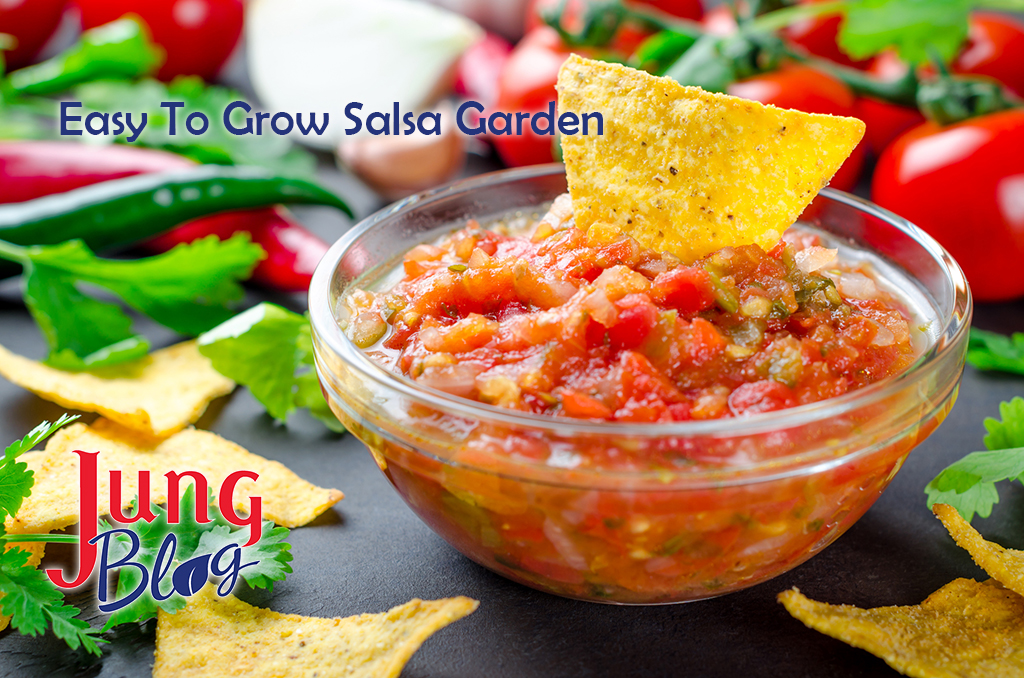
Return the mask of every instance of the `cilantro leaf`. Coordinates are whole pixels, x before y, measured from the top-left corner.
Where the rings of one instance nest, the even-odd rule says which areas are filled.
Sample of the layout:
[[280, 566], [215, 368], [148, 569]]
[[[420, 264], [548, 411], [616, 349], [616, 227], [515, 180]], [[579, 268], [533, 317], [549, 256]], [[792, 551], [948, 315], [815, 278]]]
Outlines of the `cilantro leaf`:
[[967, 361], [977, 369], [991, 371], [1000, 371], [1018, 374], [1024, 374], [1024, 333], [1016, 333], [1010, 336], [1000, 334], [972, 328], [970, 332]]
[[863, 59], [889, 48], [895, 48], [904, 61], [914, 64], [929, 61], [932, 49], [948, 62], [956, 55], [967, 36], [969, 12], [972, 0], [857, 0], [850, 3], [838, 37], [839, 46], [848, 54], [857, 59]]
[[947, 467], [925, 487], [929, 508], [936, 503], [945, 503], [954, 507], [969, 522], [976, 513], [982, 517], [988, 517], [999, 497], [995, 483], [1005, 480], [1017, 480], [1024, 483], [1024, 399], [1018, 397], [1000, 404], [1000, 420], [988, 418], [983, 422], [988, 432], [984, 440], [988, 452], [974, 452]]
[[65, 641], [73, 650], [81, 647], [93, 654], [100, 655], [98, 643], [105, 641], [97, 637], [97, 631], [91, 629], [85, 621], [76, 618], [80, 611], [75, 607], [63, 604], [63, 597], [43, 572], [37, 568], [28, 565], [29, 553], [18, 547], [0, 551], [0, 612], [11, 616], [11, 626], [23, 634], [33, 636], [43, 633], [49, 626], [57, 637]]
[[131, 320], [117, 304], [99, 300], [84, 293], [79, 285], [85, 284], [103, 287], [118, 296], [125, 304], [182, 334], [197, 335], [230, 317], [229, 304], [240, 299], [244, 293], [238, 282], [248, 277], [265, 253], [242, 232], [223, 242], [211, 236], [178, 246], [164, 254], [136, 260], [110, 260], [96, 257], [82, 241], [74, 240], [51, 246], [20, 247], [0, 242], [0, 257], [16, 260], [24, 265], [25, 301], [50, 347], [47, 363], [62, 369], [79, 370], [113, 364], [142, 357], [149, 349], [149, 341], [133, 332]]
[[[196, 556], [208, 555], [215, 556], [222, 548], [233, 543], [240, 546], [248, 540], [248, 529], [234, 529], [222, 516], [212, 498], [208, 497], [210, 523], [199, 524], [195, 519], [195, 486], [190, 484], [182, 494], [180, 505], [180, 523], [168, 524], [166, 507], [153, 506], [156, 517], [150, 524], [143, 521], [121, 526], [135, 532], [140, 538], [140, 549], [132, 560], [145, 565], [151, 573], [166, 535], [174, 534], [177, 540], [173, 567]], [[275, 526], [272, 521], [263, 521], [260, 541], [253, 545], [242, 548], [241, 563], [256, 563], [240, 570], [239, 574], [249, 585], [259, 588], [272, 588], [272, 582], [283, 580], [292, 570], [288, 563], [294, 558], [290, 552], [290, 544], [284, 541], [290, 532], [287, 528]], [[103, 628], [104, 632], [121, 623], [132, 623], [156, 617], [159, 609], [173, 613], [185, 606], [187, 600], [176, 591], [163, 601], [154, 600], [149, 588], [133, 602], [111, 614]], [[136, 567], [124, 567], [119, 570], [115, 597], [120, 599], [135, 590], [141, 580], [141, 574]], [[124, 535], [116, 535], [108, 556], [115, 561], [127, 553], [129, 538]], [[162, 592], [169, 593], [169, 571], [162, 586]], [[108, 531], [112, 526], [108, 523], [101, 523], [100, 532]]]
[[82, 293], [74, 282], [60, 270], [46, 265], [30, 262], [24, 269], [24, 300], [50, 348], [47, 363], [60, 369], [81, 370], [140, 358], [148, 353], [150, 345], [145, 338], [132, 332], [130, 319], [117, 305], [97, 300]]
[[[30, 553], [18, 547], [6, 548], [0, 541], [0, 612], [11, 616], [11, 626], [23, 634], [34, 636], [43, 633], [48, 627], [73, 650], [81, 647], [93, 654], [101, 654], [97, 643], [102, 642], [86, 622], [76, 618], [80, 611], [75, 607], [64, 604], [62, 595], [41, 570], [28, 564]], [[30, 496], [34, 482], [33, 473], [24, 462], [18, 462], [17, 458], [45, 440], [60, 428], [79, 417], [65, 414], [53, 423], [44, 421], [23, 438], [8, 445], [0, 462], [0, 537], [6, 537], [3, 524], [7, 516], [16, 514], [26, 497]]]
[[295, 408], [309, 408], [311, 414], [339, 433], [344, 430], [328, 407], [320, 389], [313, 366], [313, 353], [310, 326], [306, 317], [270, 303], [262, 303], [200, 336], [198, 342], [200, 352], [210, 359], [215, 369], [222, 374], [247, 387], [275, 419], [284, 422]]
[[[167, 509], [159, 506], [152, 506], [156, 517], [150, 524], [142, 520], [118, 526], [133, 530], [140, 539], [140, 548], [133, 560], [145, 566], [149, 572], [153, 572], [155, 561], [166, 535], [173, 533], [177, 539], [174, 561], [175, 565], [191, 557], [195, 551], [203, 531], [216, 525], [219, 517], [215, 508], [211, 507], [209, 517], [215, 521], [207, 524], [200, 524], [195, 521], [195, 487], [190, 483], [182, 494], [179, 506], [180, 523], [172, 525], [167, 520]], [[112, 612], [103, 628], [104, 632], [119, 624], [140, 621], [156, 617], [159, 609], [172, 612], [182, 609], [187, 602], [185, 598], [175, 592], [166, 600], [156, 601], [148, 590], [129, 605]], [[136, 589], [141, 580], [141, 572], [133, 566], [119, 569], [115, 594], [117, 599], [121, 599]], [[117, 534], [114, 538], [118, 548], [111, 545], [108, 556], [114, 563], [127, 553], [128, 536]], [[103, 523], [100, 530], [107, 531], [112, 526]]]
[[14, 515], [19, 511], [24, 499], [31, 495], [31, 489], [34, 483], [33, 472], [29, 470], [26, 463], [16, 461], [19, 456], [42, 442], [63, 426], [78, 419], [78, 416], [64, 414], [54, 423], [43, 421], [23, 438], [8, 445], [0, 462], [0, 526], [5, 521], [8, 515]]
[[240, 563], [258, 563], [240, 570], [240, 576], [249, 585], [255, 588], [265, 588], [273, 591], [273, 582], [282, 580], [293, 570], [288, 563], [294, 559], [290, 551], [291, 545], [284, 540], [290, 532], [287, 528], [275, 526], [272, 521], [263, 521], [260, 541], [250, 546], [242, 546], [248, 539], [248, 530], [232, 530], [227, 526], [221, 525], [202, 533], [196, 553], [216, 555], [221, 549], [234, 543], [241, 547]]

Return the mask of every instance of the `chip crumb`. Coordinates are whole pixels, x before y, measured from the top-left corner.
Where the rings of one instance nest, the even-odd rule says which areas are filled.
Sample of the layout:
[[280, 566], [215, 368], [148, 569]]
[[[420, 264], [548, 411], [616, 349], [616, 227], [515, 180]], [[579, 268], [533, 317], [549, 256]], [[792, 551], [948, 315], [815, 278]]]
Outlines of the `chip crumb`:
[[473, 612], [479, 601], [464, 597], [427, 601], [416, 599], [380, 614], [365, 614], [344, 618], [323, 618], [284, 614], [252, 606], [233, 596], [218, 598], [209, 585], [190, 599], [185, 608], [173, 614], [159, 610], [153, 678], [170, 678], [246, 676], [256, 678], [290, 676], [315, 676], [319, 678], [397, 678], [410, 658], [433, 633]]
[[[768, 251], [830, 179], [861, 140], [865, 130], [864, 122], [853, 118], [804, 113], [683, 86], [668, 78], [658, 77], [622, 65], [589, 60], [573, 55], [563, 64], [557, 81], [559, 113], [602, 113], [605, 125], [604, 136], [562, 135], [561, 143], [577, 226], [584, 231], [595, 221], [606, 221], [621, 227], [642, 245], [678, 256], [686, 264], [724, 247], [755, 244]], [[705, 206], [690, 197], [710, 195], [717, 197]], [[630, 224], [615, 210], [634, 215]], [[672, 167], [667, 176], [656, 173], [662, 167]]]
[[57, 369], [13, 353], [0, 345], [0, 374], [11, 382], [61, 406], [99, 414], [126, 427], [156, 436], [167, 436], [196, 421], [211, 401], [232, 391], [236, 383], [214, 370], [209, 359], [199, 353], [195, 341], [187, 341], [153, 352], [141, 360], [84, 372], [71, 372]]
[[863, 609], [848, 605], [832, 605], [808, 599], [795, 588], [781, 593], [778, 598], [790, 614], [810, 628], [876, 655], [899, 672], [914, 678], [1020, 678], [1024, 673], [1024, 598], [993, 580], [980, 583], [970, 579], [957, 579], [938, 590], [919, 605]]
[[953, 507], [946, 504], [935, 504], [932, 509], [958, 545], [969, 553], [976, 564], [983, 569], [991, 577], [1018, 594], [1024, 595], [1024, 551], [1008, 549], [996, 543], [985, 540]]
[[98, 504], [101, 511], [110, 504], [109, 470], [121, 470], [121, 507], [127, 511], [138, 492], [138, 471], [150, 470], [151, 500], [155, 503], [167, 502], [165, 475], [168, 471], [202, 471], [215, 493], [228, 474], [241, 470], [252, 470], [260, 475], [256, 482], [244, 479], [237, 484], [234, 496], [236, 509], [248, 509], [250, 496], [261, 496], [263, 517], [285, 527], [298, 527], [311, 521], [343, 498], [341, 491], [319, 487], [300, 478], [282, 464], [251, 453], [240, 446], [211, 432], [189, 428], [165, 439], [150, 437], [101, 418], [91, 425], [76, 423], [60, 430], [51, 437], [43, 451], [28, 452], [20, 457], [36, 475], [32, 494], [26, 498], [16, 517], [6, 519], [8, 533], [46, 533], [79, 523], [79, 457], [74, 451], [98, 452]]

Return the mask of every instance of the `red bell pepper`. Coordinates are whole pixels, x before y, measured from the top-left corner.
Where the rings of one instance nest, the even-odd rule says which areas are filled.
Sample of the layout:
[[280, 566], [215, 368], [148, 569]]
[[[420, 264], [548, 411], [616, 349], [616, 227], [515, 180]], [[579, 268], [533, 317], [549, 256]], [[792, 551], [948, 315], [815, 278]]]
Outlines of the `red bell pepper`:
[[[71, 142], [27, 142], [0, 143], [0, 203], [20, 202], [105, 181], [143, 173], [172, 170], [192, 166], [193, 162], [181, 156], [161, 151], [114, 145], [97, 147]], [[211, 234], [225, 240], [236, 232], [249, 232], [254, 242], [262, 246], [268, 256], [254, 269], [253, 280], [268, 287], [287, 292], [303, 292], [307, 289], [316, 265], [328, 248], [328, 244], [307, 230], [282, 206], [217, 214], [188, 222], [162, 235], [140, 244], [143, 248], [153, 252], [167, 251], [175, 246]]]

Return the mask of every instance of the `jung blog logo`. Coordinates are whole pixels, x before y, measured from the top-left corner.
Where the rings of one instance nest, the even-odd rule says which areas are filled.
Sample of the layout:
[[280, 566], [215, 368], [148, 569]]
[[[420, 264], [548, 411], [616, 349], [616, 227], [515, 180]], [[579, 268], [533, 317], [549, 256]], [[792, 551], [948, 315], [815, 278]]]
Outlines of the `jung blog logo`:
[[[80, 514], [79, 571], [74, 580], [67, 580], [62, 569], [47, 569], [46, 574], [56, 586], [65, 589], [77, 588], [88, 581], [100, 560], [97, 585], [100, 611], [110, 613], [131, 604], [148, 590], [155, 601], [165, 600], [176, 593], [188, 598], [206, 583], [211, 575], [223, 578], [217, 589], [218, 595], [227, 596], [237, 583], [240, 571], [259, 562], [242, 563], [243, 548], [258, 543], [262, 529], [262, 499], [257, 496], [250, 496], [247, 515], [238, 515], [233, 504], [233, 496], [237, 483], [243, 479], [257, 480], [259, 476], [254, 471], [240, 470], [229, 474], [220, 485], [217, 496], [217, 507], [227, 522], [239, 528], [249, 527], [248, 540], [244, 545], [229, 543], [215, 553], [200, 554], [174, 566], [178, 538], [171, 529], [163, 539], [151, 568], [137, 559], [142, 549], [140, 537], [131, 529], [113, 528], [99, 533], [98, 480], [98, 452], [74, 451], [79, 457]], [[143, 520], [150, 524], [157, 518], [150, 501], [150, 471], [139, 470], [137, 510], [133, 516], [125, 516], [122, 507], [121, 471], [110, 469], [109, 474], [109, 514], [117, 523], [128, 524]], [[194, 483], [195, 497], [208, 497], [209, 483], [204, 474], [198, 471], [171, 471], [165, 474], [167, 486], [167, 524], [175, 525], [181, 522], [181, 479], [187, 477]], [[136, 568], [140, 580], [134, 590], [119, 599], [108, 600], [108, 578], [111, 573], [125, 567]], [[211, 523], [208, 502], [196, 500], [194, 522], [201, 524]], [[171, 581], [169, 592], [162, 584], [169, 576]]]

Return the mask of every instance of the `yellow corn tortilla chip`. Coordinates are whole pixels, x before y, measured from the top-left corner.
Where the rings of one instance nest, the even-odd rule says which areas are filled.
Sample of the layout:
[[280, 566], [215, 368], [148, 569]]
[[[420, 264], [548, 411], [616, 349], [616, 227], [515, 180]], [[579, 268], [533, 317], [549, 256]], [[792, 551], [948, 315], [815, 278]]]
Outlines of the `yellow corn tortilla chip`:
[[124, 426], [157, 436], [165, 436], [180, 430], [200, 417], [211, 401], [232, 391], [236, 383], [214, 370], [208, 358], [200, 354], [194, 341], [187, 341], [152, 353], [141, 360], [87, 372], [69, 372], [53, 368], [13, 353], [0, 346], [0, 374], [11, 382], [61, 406], [100, 414]]
[[905, 675], [917, 678], [1018, 678], [1024, 674], [1024, 598], [991, 580], [981, 583], [968, 579], [957, 579], [932, 594], [921, 605], [864, 609], [846, 605], [832, 605], [810, 600], [794, 589], [780, 593], [779, 599], [789, 613], [812, 629], [874, 654]]
[[557, 81], [559, 114], [600, 113], [603, 117], [603, 135], [596, 135], [595, 121], [591, 118], [589, 134], [562, 135], [561, 144], [577, 227], [587, 232], [594, 223], [611, 223], [646, 247], [673, 253], [688, 264], [723, 247], [754, 244], [769, 250], [840, 167], [862, 138], [866, 127], [861, 120], [781, 109], [736, 97], [708, 92], [617, 64], [594, 61], [573, 55], [563, 64]]
[[969, 553], [977, 565], [983, 569], [994, 579], [1020, 595], [1024, 595], [1024, 551], [1007, 549], [995, 543], [984, 540], [978, 532], [951, 506], [944, 504], [935, 504], [932, 509], [958, 545]]
[[314, 676], [321, 678], [397, 678], [410, 657], [431, 634], [476, 610], [479, 602], [465, 597], [428, 601], [416, 599], [383, 613], [332, 619], [283, 614], [251, 606], [232, 596], [217, 598], [209, 585], [190, 599], [186, 607], [174, 614], [159, 611], [153, 678], [165, 678], [245, 676], [249, 677]]
[[29, 452], [20, 457], [35, 474], [35, 484], [15, 518], [7, 518], [7, 533], [45, 533], [79, 523], [79, 457], [74, 451], [98, 452], [98, 505], [101, 514], [105, 513], [110, 501], [109, 470], [121, 470], [121, 507], [126, 510], [138, 492], [138, 470], [150, 470], [152, 502], [162, 503], [167, 500], [164, 474], [171, 471], [193, 470], [203, 472], [215, 494], [226, 476], [238, 470], [249, 470], [260, 474], [256, 482], [244, 479], [237, 484], [234, 495], [236, 509], [248, 509], [250, 496], [261, 496], [263, 517], [285, 527], [296, 527], [308, 523], [340, 500], [344, 495], [338, 490], [320, 488], [300, 478], [280, 463], [253, 454], [236, 444], [208, 431], [187, 429], [165, 439], [149, 437], [101, 418], [90, 426], [80, 423], [63, 428], [52, 436], [43, 451]]

